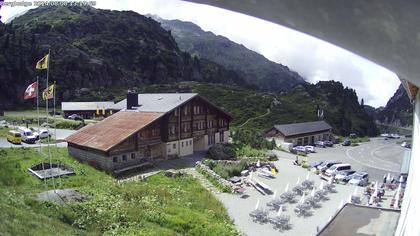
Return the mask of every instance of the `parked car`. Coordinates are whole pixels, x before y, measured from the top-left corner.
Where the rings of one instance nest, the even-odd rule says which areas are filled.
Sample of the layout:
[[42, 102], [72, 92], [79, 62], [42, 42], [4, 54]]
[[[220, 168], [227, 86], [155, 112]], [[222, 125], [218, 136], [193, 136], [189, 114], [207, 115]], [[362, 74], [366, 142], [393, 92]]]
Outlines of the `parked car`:
[[320, 147], [325, 148], [326, 146], [323, 141], [316, 141], [315, 144], [316, 147]]
[[407, 142], [404, 142], [400, 145], [403, 147], [407, 148], [411, 148], [411, 144]]
[[326, 140], [328, 141], [324, 141], [324, 145], [328, 147], [332, 147], [333, 146], [333, 142]]
[[299, 152], [307, 153], [307, 151], [305, 147], [303, 146], [297, 146], [293, 148], [294, 151]]
[[341, 182], [346, 183], [351, 179], [353, 174], [357, 172], [354, 170], [348, 169], [350, 170], [344, 170], [340, 171], [335, 175], [335, 179], [337, 182]]
[[342, 144], [342, 146], [350, 146], [351, 145], [351, 141], [349, 140], [345, 140]]
[[74, 120], [78, 120], [82, 121], [83, 119], [83, 117], [77, 114], [74, 114], [70, 115], [66, 118], [69, 119]]
[[328, 176], [334, 176], [340, 171], [346, 170], [350, 170], [351, 169], [351, 165], [349, 164], [335, 164], [333, 165], [326, 170], [324, 174]]
[[51, 137], [51, 132], [48, 130], [44, 129], [40, 129], [39, 134], [37, 133], [39, 132], [34, 132], [34, 134], [37, 138], [37, 140], [46, 138]]
[[1, 120], [0, 123], [0, 127], [4, 128], [8, 128], [9, 127], [9, 123], [7, 121], [3, 120]]
[[369, 177], [368, 173], [364, 172], [355, 172], [357, 173], [353, 174], [351, 178], [348, 182], [349, 184], [354, 185], [361, 186], [365, 186], [367, 185], [369, 181]]
[[315, 147], [314, 146], [306, 145], [308, 146], [304, 146], [304, 147], [307, 152], [311, 152], [314, 153], [315, 151]]
[[315, 162], [314, 161], [311, 165], [312, 168], [316, 168], [324, 162], [326, 161], [323, 160], [321, 161]]
[[35, 143], [37, 139], [33, 132], [29, 129], [24, 127], [20, 127], [19, 126], [18, 131], [21, 135], [21, 137], [22, 141], [29, 144], [33, 144]]
[[333, 165], [337, 164], [341, 164], [343, 162], [339, 161], [333, 160], [329, 160], [322, 163], [322, 164], [317, 167], [317, 169], [321, 171], [322, 172], [326, 171], [329, 168]]
[[399, 139], [401, 137], [397, 134], [392, 134], [391, 133], [390, 138], [396, 139]]
[[22, 141], [20, 132], [14, 130], [10, 130], [7, 135], [7, 141], [13, 144], [21, 144], [21, 140]]

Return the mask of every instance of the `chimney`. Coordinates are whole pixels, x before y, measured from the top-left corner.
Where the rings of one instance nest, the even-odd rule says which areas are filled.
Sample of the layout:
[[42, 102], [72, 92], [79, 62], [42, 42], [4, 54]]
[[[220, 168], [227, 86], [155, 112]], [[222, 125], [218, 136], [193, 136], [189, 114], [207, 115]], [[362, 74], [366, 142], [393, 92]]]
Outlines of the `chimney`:
[[138, 95], [136, 91], [134, 90], [128, 90], [127, 93], [127, 109], [130, 110], [134, 109], [134, 108], [139, 106], [138, 101]]

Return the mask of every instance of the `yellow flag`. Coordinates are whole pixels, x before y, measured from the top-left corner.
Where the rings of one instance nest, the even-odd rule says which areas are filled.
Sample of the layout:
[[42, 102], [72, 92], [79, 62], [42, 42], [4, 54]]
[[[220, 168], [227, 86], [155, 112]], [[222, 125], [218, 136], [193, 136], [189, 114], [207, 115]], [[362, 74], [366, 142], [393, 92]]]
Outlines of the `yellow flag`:
[[42, 96], [43, 100], [53, 99], [52, 98], [54, 97], [54, 93], [55, 85], [51, 85], [43, 91]]
[[42, 59], [38, 61], [36, 65], [36, 69], [41, 69], [39, 70], [46, 69], [48, 68], [49, 54], [48, 54], [46, 55], [45, 55]]

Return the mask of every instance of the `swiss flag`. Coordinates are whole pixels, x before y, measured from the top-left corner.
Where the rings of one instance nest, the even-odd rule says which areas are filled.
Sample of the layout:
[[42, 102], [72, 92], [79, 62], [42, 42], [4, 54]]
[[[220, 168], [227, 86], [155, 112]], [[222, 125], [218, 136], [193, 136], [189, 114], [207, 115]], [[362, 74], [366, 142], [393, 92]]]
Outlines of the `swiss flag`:
[[25, 91], [24, 96], [24, 100], [33, 99], [31, 98], [36, 98], [37, 96], [38, 87], [38, 83], [36, 82], [35, 82], [30, 85], [29, 85]]

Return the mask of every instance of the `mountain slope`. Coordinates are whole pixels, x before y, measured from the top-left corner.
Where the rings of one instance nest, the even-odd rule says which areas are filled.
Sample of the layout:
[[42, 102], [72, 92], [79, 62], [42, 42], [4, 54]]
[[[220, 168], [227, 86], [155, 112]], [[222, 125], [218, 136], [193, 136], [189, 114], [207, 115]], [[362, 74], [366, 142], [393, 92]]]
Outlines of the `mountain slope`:
[[312, 121], [318, 120], [317, 113], [318, 104], [324, 111], [324, 118], [333, 128], [334, 133], [340, 135], [348, 135], [354, 132], [361, 136], [376, 136], [378, 132], [374, 121], [364, 110], [362, 106], [358, 103], [358, 99], [354, 90], [344, 87], [340, 82], [328, 81], [323, 81], [313, 85], [299, 86], [289, 92], [277, 93], [248, 89], [237, 86], [228, 86], [220, 84], [209, 84], [193, 82], [187, 82], [168, 84], [146, 86], [142, 92], [196, 92], [228, 111], [234, 117], [232, 126], [241, 126], [245, 128], [255, 128], [263, 132], [276, 124], [281, 124]]
[[45, 84], [45, 71], [35, 71], [35, 63], [51, 49], [51, 56], [50, 81], [57, 81], [58, 101], [65, 100], [73, 100], [82, 96], [80, 89], [85, 88], [125, 88], [140, 87], [146, 84], [167, 83], [189, 80], [211, 82], [221, 82], [233, 84], [242, 84], [246, 86], [246, 82], [236, 73], [208, 60], [200, 59], [180, 50], [169, 32], [162, 28], [158, 22], [131, 11], [116, 11], [102, 10], [89, 7], [38, 7], [15, 19], [9, 24], [0, 24], [0, 77], [2, 81], [0, 89], [0, 108], [9, 108], [26, 104], [22, 99], [23, 93], [27, 85], [35, 80], [37, 74]]
[[270, 91], [288, 91], [299, 84], [305, 84], [305, 80], [297, 73], [291, 70], [286, 66], [270, 61], [263, 56], [247, 48], [240, 44], [234, 43], [227, 38], [222, 36], [216, 35], [211, 32], [205, 32], [198, 26], [190, 22], [185, 22], [178, 20], [164, 20], [156, 16], [152, 16], [158, 21], [162, 23], [162, 27], [170, 30], [176, 41], [181, 49], [201, 58], [205, 58], [225, 66], [229, 69], [235, 70], [249, 82], [258, 86], [259, 88]]
[[413, 113], [413, 106], [410, 101], [408, 96], [404, 88], [401, 84], [394, 94], [387, 103], [385, 107], [378, 112], [377, 119], [381, 123], [398, 127], [404, 127], [411, 126], [413, 121], [412, 119]]

